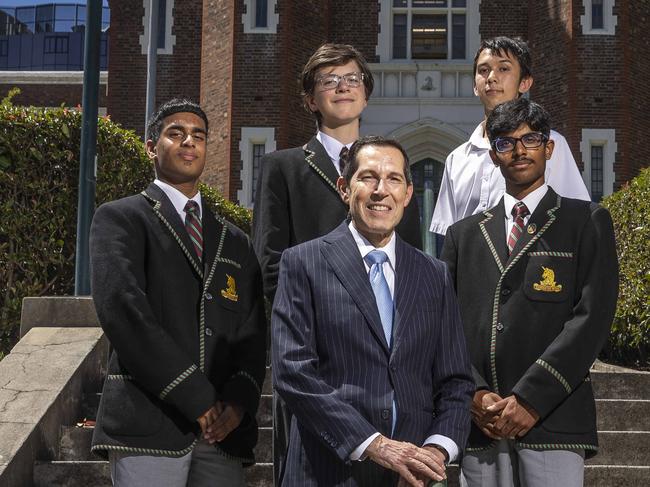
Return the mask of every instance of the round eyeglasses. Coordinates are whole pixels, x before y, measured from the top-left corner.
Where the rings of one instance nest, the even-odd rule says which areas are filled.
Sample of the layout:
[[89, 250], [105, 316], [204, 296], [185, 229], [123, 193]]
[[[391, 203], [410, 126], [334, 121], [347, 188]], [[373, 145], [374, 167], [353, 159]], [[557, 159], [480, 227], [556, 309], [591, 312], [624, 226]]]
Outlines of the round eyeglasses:
[[526, 149], [533, 149], [539, 147], [548, 140], [547, 136], [538, 132], [533, 132], [525, 134], [519, 138], [503, 136], [498, 137], [492, 142], [492, 146], [498, 153], [505, 153], [513, 151], [515, 149], [517, 142], [521, 142]]
[[363, 73], [352, 72], [343, 75], [329, 74], [322, 76], [316, 80], [324, 91], [335, 89], [338, 87], [341, 82], [345, 82], [346, 86], [350, 88], [356, 88], [360, 86], [363, 81], [364, 77]]

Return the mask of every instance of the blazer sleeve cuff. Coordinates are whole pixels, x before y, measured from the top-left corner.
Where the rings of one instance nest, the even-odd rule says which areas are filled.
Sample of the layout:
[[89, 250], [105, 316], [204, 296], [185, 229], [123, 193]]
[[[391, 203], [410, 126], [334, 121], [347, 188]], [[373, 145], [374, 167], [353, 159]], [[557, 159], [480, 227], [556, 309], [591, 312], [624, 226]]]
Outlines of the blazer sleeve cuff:
[[255, 417], [258, 407], [261, 394], [261, 384], [257, 381], [253, 375], [245, 371], [241, 370], [233, 375], [224, 385], [222, 393], [222, 400], [229, 403], [233, 403], [242, 407], [251, 417]]
[[191, 367], [184, 371], [159, 394], [160, 398], [171, 404], [183, 414], [189, 421], [194, 422], [211, 407], [214, 405], [219, 398], [213, 386], [207, 378], [195, 365], [193, 371]]

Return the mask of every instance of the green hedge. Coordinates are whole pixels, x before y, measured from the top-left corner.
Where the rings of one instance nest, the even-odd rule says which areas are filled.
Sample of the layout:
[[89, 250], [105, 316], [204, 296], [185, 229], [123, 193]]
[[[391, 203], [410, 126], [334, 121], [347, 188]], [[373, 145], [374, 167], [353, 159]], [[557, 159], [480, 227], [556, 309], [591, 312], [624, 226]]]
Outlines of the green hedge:
[[[27, 296], [70, 295], [74, 290], [74, 263], [75, 255], [81, 113], [67, 108], [48, 109], [14, 106], [9, 101], [15, 90], [0, 104], [0, 241], [0, 357], [17, 342], [22, 298]], [[97, 204], [139, 192], [146, 187], [153, 177], [152, 165], [146, 155], [143, 144], [134, 133], [124, 130], [107, 118], [100, 118], [98, 125], [98, 162], [96, 196]], [[248, 232], [250, 228], [250, 212], [224, 199], [212, 188], [202, 184], [201, 190], [206, 201], [213, 209]]]
[[620, 282], [618, 304], [608, 347], [605, 353], [605, 359], [615, 363], [645, 368], [650, 367], [650, 168], [646, 168], [627, 185], [617, 192], [605, 198], [603, 204], [611, 213], [614, 222], [620, 269]]

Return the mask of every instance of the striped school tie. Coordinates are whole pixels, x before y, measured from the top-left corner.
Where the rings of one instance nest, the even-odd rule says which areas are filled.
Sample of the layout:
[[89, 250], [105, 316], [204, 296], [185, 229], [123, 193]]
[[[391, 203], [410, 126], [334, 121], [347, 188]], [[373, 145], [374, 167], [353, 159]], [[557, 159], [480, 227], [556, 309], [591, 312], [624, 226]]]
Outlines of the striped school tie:
[[189, 199], [184, 208], [186, 213], [185, 224], [186, 229], [194, 246], [194, 248], [199, 259], [202, 260], [203, 249], [202, 226], [200, 216], [200, 210], [197, 202]]
[[509, 253], [511, 253], [523, 231], [524, 225], [524, 219], [529, 213], [529, 211], [525, 204], [521, 202], [517, 202], [514, 206], [512, 210], [512, 214], [514, 221], [514, 223], [511, 229], [507, 242]]

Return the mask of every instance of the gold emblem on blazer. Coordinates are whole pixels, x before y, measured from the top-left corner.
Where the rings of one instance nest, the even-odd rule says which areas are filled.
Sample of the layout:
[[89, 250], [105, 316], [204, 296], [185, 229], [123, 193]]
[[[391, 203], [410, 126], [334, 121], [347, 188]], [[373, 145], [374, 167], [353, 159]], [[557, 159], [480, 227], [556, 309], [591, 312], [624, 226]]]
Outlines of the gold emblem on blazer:
[[533, 288], [538, 291], [545, 292], [560, 292], [562, 289], [562, 285], [555, 282], [555, 272], [550, 268], [542, 266], [542, 278], [540, 282], [533, 284]]
[[226, 273], [227, 280], [226, 289], [221, 290], [221, 295], [225, 298], [234, 302], [237, 302], [239, 297], [236, 290], [236, 283], [234, 278]]
[[527, 233], [531, 235], [535, 233], [537, 229], [536, 224], [532, 223], [528, 225], [527, 229]]

